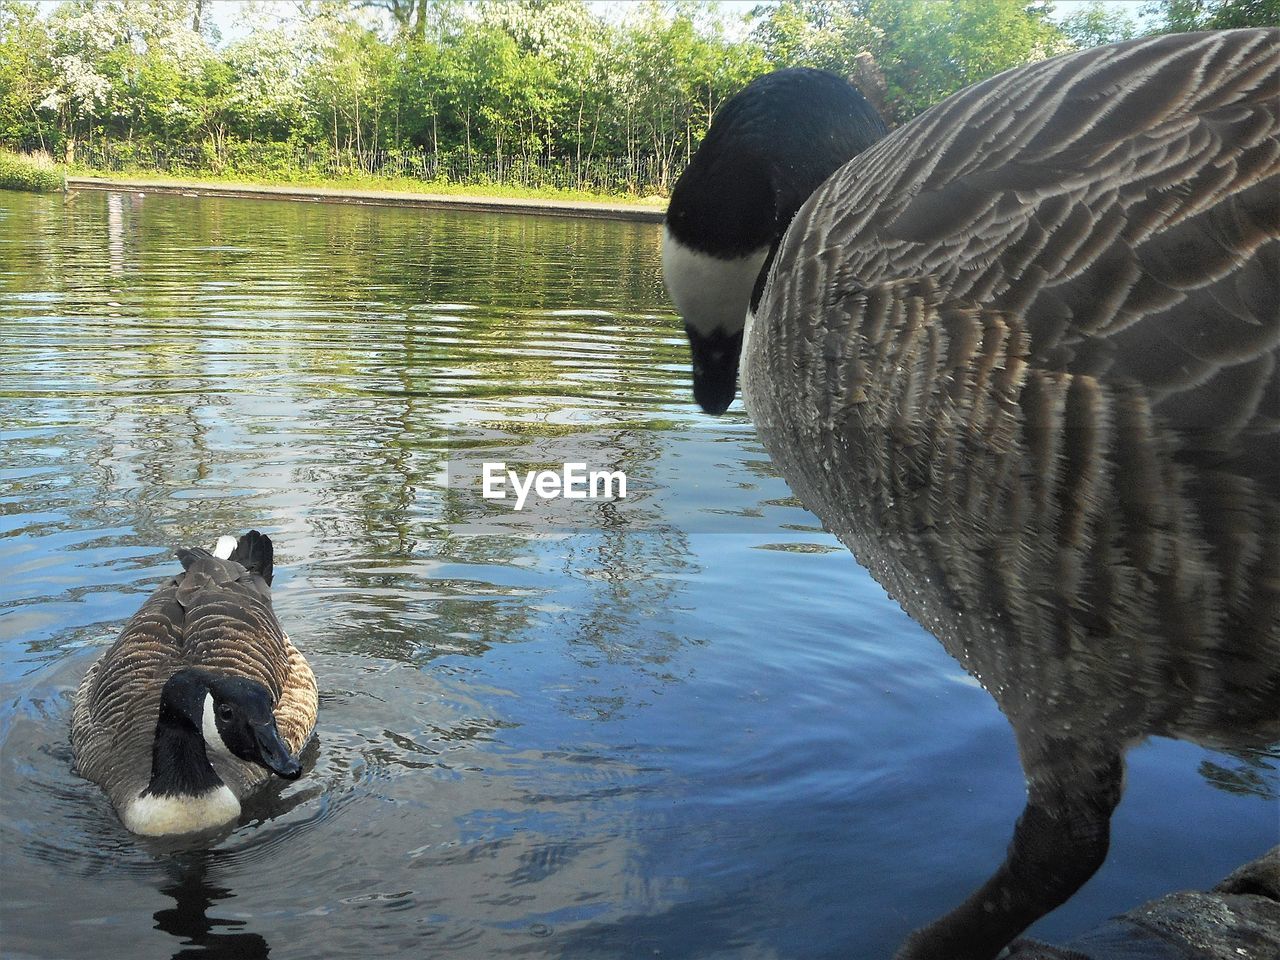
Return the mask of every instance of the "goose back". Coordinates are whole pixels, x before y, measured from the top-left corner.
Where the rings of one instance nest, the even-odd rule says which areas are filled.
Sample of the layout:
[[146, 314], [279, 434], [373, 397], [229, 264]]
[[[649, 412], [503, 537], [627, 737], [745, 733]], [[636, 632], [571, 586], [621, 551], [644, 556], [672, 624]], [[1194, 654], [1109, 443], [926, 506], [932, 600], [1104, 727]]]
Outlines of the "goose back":
[[1256, 729], [1264, 743], [1280, 733], [1280, 378], [1278, 374], [1280, 243], [1280, 31], [1245, 30], [1147, 39], [1052, 59], [1000, 75], [937, 106], [846, 164], [807, 201], [784, 238], [744, 348], [744, 395], [765, 445], [800, 498], [833, 529], [887, 590], [993, 693], [1026, 747], [1057, 730], [1088, 728], [1118, 742], [1158, 733], [1215, 743], [1224, 730]]
[[[90, 669], [79, 688], [73, 712], [71, 736], [79, 773], [102, 786], [118, 810], [147, 786], [151, 775], [152, 751], [162, 690], [167, 679], [183, 667], [200, 667], [257, 680], [271, 692], [279, 732], [292, 753], [299, 751], [315, 726], [317, 693], [314, 676], [304, 657], [284, 633], [270, 604], [270, 560], [264, 572], [195, 548], [178, 552], [185, 569], [157, 590], [126, 625], [119, 638]], [[210, 758], [219, 777], [240, 798], [270, 776], [263, 767], [219, 754]]]

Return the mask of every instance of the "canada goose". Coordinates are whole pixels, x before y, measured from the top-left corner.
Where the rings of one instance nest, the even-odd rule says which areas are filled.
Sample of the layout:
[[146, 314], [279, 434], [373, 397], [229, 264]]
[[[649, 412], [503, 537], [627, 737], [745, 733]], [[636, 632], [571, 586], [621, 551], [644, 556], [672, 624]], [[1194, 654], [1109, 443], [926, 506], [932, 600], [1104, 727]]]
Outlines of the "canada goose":
[[[907, 939], [899, 957], [983, 960], [1075, 892], [1107, 856], [1110, 814], [1121, 796], [1125, 748], [1154, 733], [1231, 750], [1280, 740], [1280, 426], [1280, 117], [1280, 32], [1241, 30], [1148, 38], [1061, 56], [1004, 73], [957, 94], [878, 141], [836, 115], [837, 137], [814, 137], [806, 103], [831, 85], [804, 72], [753, 83], [725, 106], [671, 196], [663, 256], [666, 285], [690, 332], [698, 402], [715, 414], [732, 402], [734, 355], [709, 356], [701, 337], [731, 345], [741, 333], [745, 404], [769, 453], [798, 497], [833, 530], [895, 599], [990, 691], [1014, 728], [1029, 795], [1004, 863], [968, 901]], [[826, 180], [802, 203], [786, 185], [799, 136], [813, 159], [805, 180]], [[787, 117], [807, 117], [794, 135]]]
[[273, 548], [269, 537], [252, 530], [240, 538], [221, 537], [213, 554], [199, 547], [177, 551], [184, 571], [157, 590], [127, 624], [119, 638], [89, 670], [76, 694], [70, 736], [78, 771], [104, 789], [125, 826], [136, 834], [155, 835], [188, 833], [223, 825], [240, 815], [240, 800], [273, 774], [295, 780], [302, 772], [296, 755], [314, 728], [318, 702], [314, 676], [305, 659], [283, 632], [271, 607]]

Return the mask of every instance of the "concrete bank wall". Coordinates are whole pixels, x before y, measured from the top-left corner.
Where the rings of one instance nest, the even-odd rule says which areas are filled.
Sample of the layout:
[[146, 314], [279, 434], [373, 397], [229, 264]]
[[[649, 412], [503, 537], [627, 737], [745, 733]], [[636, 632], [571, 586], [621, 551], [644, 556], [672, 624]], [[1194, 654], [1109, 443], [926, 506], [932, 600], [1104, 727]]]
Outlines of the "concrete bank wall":
[[407, 192], [199, 182], [131, 180], [127, 178], [69, 177], [66, 188], [73, 190], [129, 191], [194, 196], [213, 196], [386, 206], [412, 207], [570, 217], [584, 217], [643, 222], [661, 222], [665, 212], [663, 208], [594, 202], [484, 197], [465, 195], [422, 194]]

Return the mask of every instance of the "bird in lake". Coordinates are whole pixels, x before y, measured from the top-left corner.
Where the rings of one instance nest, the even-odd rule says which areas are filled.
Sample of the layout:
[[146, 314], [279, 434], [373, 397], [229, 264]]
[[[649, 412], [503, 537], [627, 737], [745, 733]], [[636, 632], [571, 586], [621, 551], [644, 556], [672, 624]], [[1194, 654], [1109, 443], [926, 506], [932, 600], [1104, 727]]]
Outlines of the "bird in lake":
[[131, 619], [113, 645], [92, 665], [76, 693], [70, 737], [79, 774], [103, 787], [126, 828], [142, 835], [188, 834], [225, 825], [240, 816], [241, 800], [274, 775], [293, 781], [303, 772], [297, 754], [314, 729], [318, 703], [315, 678], [306, 660], [283, 631], [272, 609], [273, 546], [268, 536], [252, 530], [238, 539], [224, 535], [212, 553], [199, 547], [177, 551], [184, 571], [160, 587]]
[[887, 135], [866, 99], [840, 79], [812, 70], [784, 70], [759, 79], [725, 103], [672, 193], [664, 230], [663, 275], [691, 342], [695, 399], [712, 414], [732, 403], [740, 363], [746, 407], [783, 478], [892, 596], [990, 692], [1014, 729], [1028, 793], [1004, 863], [962, 905], [908, 937], [898, 957], [987, 960], [1036, 919], [1066, 900], [1099, 868], [1108, 850], [1110, 817], [1122, 793], [1124, 750], [1151, 734], [1181, 738], [1222, 750], [1264, 748], [1280, 739], [1280, 30], [1260, 29], [1160, 36], [1071, 53], [1006, 72], [960, 92]]

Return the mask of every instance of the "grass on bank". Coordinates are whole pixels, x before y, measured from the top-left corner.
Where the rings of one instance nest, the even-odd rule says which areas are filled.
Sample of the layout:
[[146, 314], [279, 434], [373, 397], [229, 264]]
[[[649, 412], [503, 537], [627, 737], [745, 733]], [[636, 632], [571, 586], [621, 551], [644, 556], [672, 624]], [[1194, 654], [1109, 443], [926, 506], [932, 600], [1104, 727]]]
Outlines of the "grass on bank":
[[47, 153], [22, 154], [0, 149], [0, 189], [18, 190], [33, 192], [56, 192], [64, 189], [64, 168], [58, 164]]
[[269, 175], [225, 169], [166, 172], [136, 168], [105, 170], [77, 165], [69, 167], [56, 162], [46, 153], [19, 153], [0, 148], [0, 189], [50, 192], [64, 190], [66, 175], [123, 179], [155, 183], [214, 183], [232, 185], [323, 188], [345, 190], [393, 191], [407, 193], [520, 199], [598, 202], [660, 208], [666, 205], [667, 197], [656, 194], [642, 196], [626, 193], [500, 184], [457, 183], [449, 181], [426, 181], [409, 177], [384, 177], [368, 175], [322, 176], [300, 171]]
[[264, 176], [230, 170], [216, 171], [209, 170], [168, 173], [140, 169], [102, 170], [77, 166], [67, 172], [77, 176], [112, 178], [157, 183], [214, 183], [232, 186], [236, 184], [258, 186], [323, 188], [347, 190], [393, 191], [409, 193], [521, 199], [532, 199], [630, 204], [649, 207], [665, 207], [668, 198], [659, 195], [641, 196], [623, 193], [611, 193], [549, 187], [540, 188], [501, 184], [464, 184], [445, 181], [427, 181], [406, 177], [350, 176], [326, 177], [299, 172], [283, 175]]

